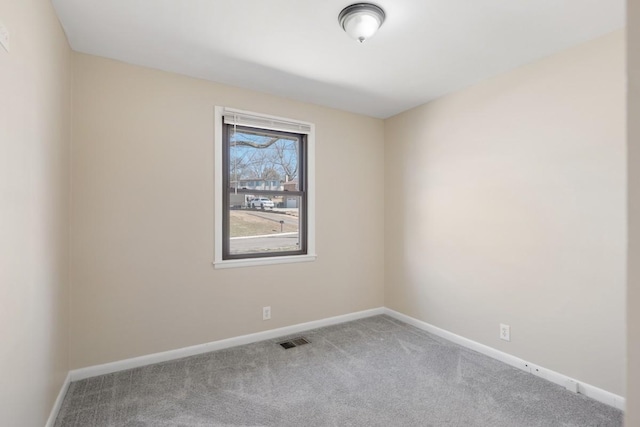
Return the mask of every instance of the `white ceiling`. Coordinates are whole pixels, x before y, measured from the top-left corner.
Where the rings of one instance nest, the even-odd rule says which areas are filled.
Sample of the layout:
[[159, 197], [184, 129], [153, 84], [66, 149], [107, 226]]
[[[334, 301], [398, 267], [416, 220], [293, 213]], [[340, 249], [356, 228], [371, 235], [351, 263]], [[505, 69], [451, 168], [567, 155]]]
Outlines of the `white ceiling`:
[[343, 0], [52, 0], [74, 50], [115, 59], [134, 64], [165, 70], [373, 116], [385, 118], [481, 80], [616, 30], [624, 26], [625, 0], [376, 0], [388, 16], [379, 33], [362, 45], [349, 38], [336, 22], [339, 12], [352, 1]]

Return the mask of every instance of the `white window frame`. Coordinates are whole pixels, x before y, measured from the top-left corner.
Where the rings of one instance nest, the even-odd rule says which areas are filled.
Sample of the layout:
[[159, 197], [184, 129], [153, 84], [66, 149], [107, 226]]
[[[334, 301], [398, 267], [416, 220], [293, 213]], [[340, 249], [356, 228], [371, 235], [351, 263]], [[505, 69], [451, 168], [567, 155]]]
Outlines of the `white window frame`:
[[[214, 259], [213, 264], [216, 269], [305, 262], [314, 261], [317, 257], [315, 245], [315, 125], [311, 123], [225, 107], [216, 106], [214, 117], [214, 238]], [[230, 114], [237, 115], [238, 125], [248, 126], [263, 129], [302, 133], [307, 135], [307, 163], [306, 167], [307, 185], [307, 210], [306, 214], [307, 222], [307, 254], [258, 258], [223, 260], [223, 199], [224, 195], [223, 182], [223, 117]]]

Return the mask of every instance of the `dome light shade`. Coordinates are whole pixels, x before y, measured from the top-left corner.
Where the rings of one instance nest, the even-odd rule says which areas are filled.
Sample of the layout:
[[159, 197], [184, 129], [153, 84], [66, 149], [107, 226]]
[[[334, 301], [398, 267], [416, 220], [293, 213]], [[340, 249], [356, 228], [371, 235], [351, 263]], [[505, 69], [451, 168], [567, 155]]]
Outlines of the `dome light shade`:
[[358, 3], [345, 7], [340, 13], [338, 19], [341, 26], [346, 33], [352, 38], [362, 43], [367, 39], [373, 36], [381, 26], [385, 19], [385, 12], [378, 6], [368, 3]]

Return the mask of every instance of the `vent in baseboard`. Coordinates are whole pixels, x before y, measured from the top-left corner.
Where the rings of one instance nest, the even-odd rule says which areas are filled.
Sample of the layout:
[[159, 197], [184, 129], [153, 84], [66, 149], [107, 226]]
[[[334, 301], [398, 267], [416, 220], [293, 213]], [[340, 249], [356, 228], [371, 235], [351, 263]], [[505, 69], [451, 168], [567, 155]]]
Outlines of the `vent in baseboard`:
[[290, 340], [278, 343], [278, 345], [279, 345], [285, 349], [288, 349], [307, 344], [311, 343], [310, 342], [309, 340], [303, 337], [298, 337], [296, 338], [290, 339]]

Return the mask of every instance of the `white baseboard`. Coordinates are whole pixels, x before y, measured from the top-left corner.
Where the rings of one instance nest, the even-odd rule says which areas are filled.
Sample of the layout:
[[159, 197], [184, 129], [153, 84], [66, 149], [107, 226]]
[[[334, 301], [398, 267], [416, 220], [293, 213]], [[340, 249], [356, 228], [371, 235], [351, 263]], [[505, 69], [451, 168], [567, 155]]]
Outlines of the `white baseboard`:
[[65, 379], [54, 404], [52, 408], [48, 419], [44, 427], [53, 427], [55, 423], [63, 401], [71, 381], [71, 376], [69, 372]]
[[209, 352], [257, 342], [294, 334], [323, 327], [383, 314], [385, 309], [382, 307], [313, 321], [275, 329], [231, 338], [187, 347], [118, 361], [74, 370], [70, 371], [71, 381], [75, 381], [143, 366], [177, 359]]
[[387, 308], [385, 308], [384, 313], [396, 319], [455, 343], [535, 375], [545, 379], [561, 386], [570, 388], [571, 384], [577, 384], [579, 393], [600, 402], [614, 407], [624, 411], [625, 407], [625, 398], [589, 384], [584, 383], [572, 378], [546, 368], [541, 367], [524, 360], [517, 357], [442, 329], [425, 322]]

